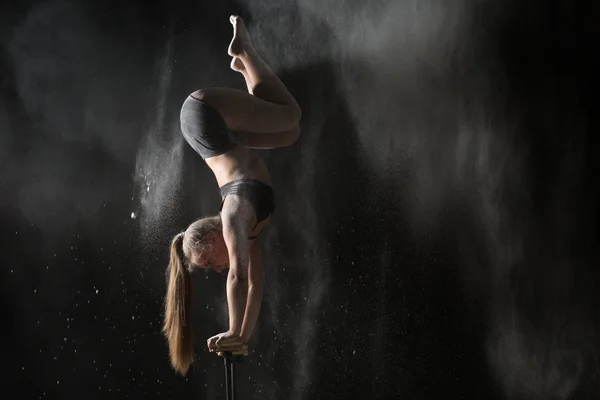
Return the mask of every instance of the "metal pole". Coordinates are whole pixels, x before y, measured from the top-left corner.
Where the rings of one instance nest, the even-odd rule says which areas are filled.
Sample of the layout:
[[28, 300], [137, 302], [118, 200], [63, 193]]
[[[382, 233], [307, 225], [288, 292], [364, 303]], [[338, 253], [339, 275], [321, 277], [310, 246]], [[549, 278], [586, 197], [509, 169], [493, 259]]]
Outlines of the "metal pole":
[[229, 400], [235, 400], [235, 377], [234, 373], [235, 369], [236, 356], [232, 356], [232, 360], [230, 362], [230, 388], [231, 396]]
[[235, 356], [228, 352], [223, 353], [225, 372], [226, 396], [227, 400], [235, 400], [235, 374], [234, 376], [235, 366], [236, 356]]
[[224, 355], [223, 360], [224, 358], [225, 376], [226, 396], [226, 400], [230, 400], [230, 381], [229, 372], [228, 357]]

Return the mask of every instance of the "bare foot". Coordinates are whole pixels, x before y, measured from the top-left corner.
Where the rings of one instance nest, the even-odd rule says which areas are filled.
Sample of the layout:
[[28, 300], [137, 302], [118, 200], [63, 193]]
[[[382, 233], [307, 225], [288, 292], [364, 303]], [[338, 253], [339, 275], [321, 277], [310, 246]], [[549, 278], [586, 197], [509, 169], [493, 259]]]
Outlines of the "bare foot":
[[230, 21], [233, 26], [234, 31], [233, 33], [233, 37], [228, 49], [228, 54], [233, 57], [235, 57], [247, 52], [252, 49], [252, 44], [244, 23], [241, 17], [232, 15], [230, 18]]
[[231, 62], [230, 66], [232, 70], [239, 72], [241, 72], [245, 71], [245, 66], [242, 60], [237, 57], [234, 57]]

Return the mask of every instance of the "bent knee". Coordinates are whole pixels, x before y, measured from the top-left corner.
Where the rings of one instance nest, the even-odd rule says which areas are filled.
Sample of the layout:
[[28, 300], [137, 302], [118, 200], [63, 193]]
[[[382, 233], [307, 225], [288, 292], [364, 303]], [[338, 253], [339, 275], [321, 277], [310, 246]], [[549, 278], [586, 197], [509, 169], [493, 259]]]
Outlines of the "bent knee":
[[296, 127], [291, 129], [287, 134], [286, 141], [287, 141], [286, 145], [288, 146], [292, 145], [297, 142], [298, 138], [299, 140], [301, 130], [299, 125], [296, 125]]
[[[289, 106], [289, 110], [290, 118], [293, 121], [293, 125], [299, 125], [302, 116], [302, 112], [300, 107], [298, 104], [294, 104]], [[298, 126], [298, 130], [299, 132], [299, 128]]]

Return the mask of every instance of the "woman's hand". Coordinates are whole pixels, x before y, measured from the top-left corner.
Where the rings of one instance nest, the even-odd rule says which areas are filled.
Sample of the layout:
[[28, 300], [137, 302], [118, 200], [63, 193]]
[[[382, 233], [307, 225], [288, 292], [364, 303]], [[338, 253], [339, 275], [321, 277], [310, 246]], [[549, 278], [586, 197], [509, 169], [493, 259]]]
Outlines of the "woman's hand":
[[221, 333], [212, 337], [207, 340], [207, 345], [210, 352], [215, 351], [219, 345], [229, 344], [230, 345], [238, 345], [242, 346], [243, 342], [240, 336], [229, 331]]

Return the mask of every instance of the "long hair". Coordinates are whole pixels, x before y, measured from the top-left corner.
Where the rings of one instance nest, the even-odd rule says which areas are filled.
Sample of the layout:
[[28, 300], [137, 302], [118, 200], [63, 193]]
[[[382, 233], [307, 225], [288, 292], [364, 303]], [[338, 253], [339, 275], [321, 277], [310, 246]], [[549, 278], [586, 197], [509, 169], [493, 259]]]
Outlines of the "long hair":
[[193, 254], [198, 254], [211, 249], [210, 234], [216, 232], [222, 232], [222, 226], [220, 216], [216, 216], [198, 220], [191, 224], [186, 231], [176, 235], [171, 242], [170, 260], [167, 272], [168, 278], [167, 290], [165, 302], [165, 316], [163, 330], [168, 342], [171, 363], [174, 369], [184, 376], [194, 360], [194, 351], [192, 305], [191, 264], [189, 260]]

